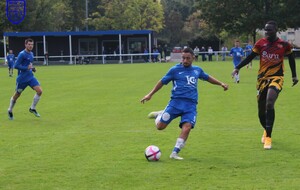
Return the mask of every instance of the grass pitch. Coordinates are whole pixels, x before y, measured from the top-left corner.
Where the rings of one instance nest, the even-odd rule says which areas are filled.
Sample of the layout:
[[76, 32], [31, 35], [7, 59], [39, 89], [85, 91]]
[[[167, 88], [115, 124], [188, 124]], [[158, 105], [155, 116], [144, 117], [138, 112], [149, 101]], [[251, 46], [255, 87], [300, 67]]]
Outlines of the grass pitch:
[[[162, 88], [150, 101], [143, 105], [138, 101], [147, 94], [174, 63], [56, 66], [38, 67], [36, 75], [44, 91], [37, 108], [42, 118], [38, 118], [28, 112], [34, 93], [31, 89], [27, 88], [16, 104], [14, 111], [15, 120], [9, 121], [7, 117], [7, 108], [15, 87], [15, 77], [9, 78], [6, 68], [0, 68], [1, 103], [0, 118], [0, 189], [39, 189], [48, 190], [123, 189], [137, 190], [160, 189], [184, 190], [192, 189], [299, 189], [300, 167], [299, 117], [299, 85], [292, 88], [290, 70], [287, 63], [284, 88], [276, 104], [276, 118], [273, 135], [273, 149], [268, 151], [264, 150], [260, 140], [263, 131], [258, 122], [255, 85], [258, 62], [255, 60], [253, 70], [242, 68], [241, 73], [241, 84], [234, 84], [230, 74], [233, 68], [231, 61], [218, 62], [193, 63], [200, 66], [208, 73], [231, 86], [225, 93], [220, 87], [199, 80], [199, 99], [197, 123], [180, 155], [186, 159], [182, 161], [170, 160], [169, 155], [172, 150], [179, 133], [178, 120], [174, 120], [165, 130], [159, 131], [155, 129], [153, 120], [147, 119], [147, 115], [150, 111], [163, 109], [169, 101], [171, 84]], [[144, 149], [151, 144], [157, 145], [162, 151], [161, 161], [148, 163], [144, 157]]]

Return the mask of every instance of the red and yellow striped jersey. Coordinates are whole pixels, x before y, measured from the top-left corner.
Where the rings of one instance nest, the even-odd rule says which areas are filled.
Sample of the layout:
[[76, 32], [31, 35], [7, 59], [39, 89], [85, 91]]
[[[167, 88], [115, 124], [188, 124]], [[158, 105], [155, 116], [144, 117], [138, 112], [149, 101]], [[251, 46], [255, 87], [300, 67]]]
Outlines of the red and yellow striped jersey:
[[274, 42], [270, 42], [265, 38], [263, 38], [256, 42], [254, 46], [253, 51], [258, 54], [260, 55], [260, 65], [258, 73], [258, 78], [266, 78], [274, 76], [283, 76], [284, 74], [284, 56], [292, 53], [292, 45], [287, 42], [279, 38]]

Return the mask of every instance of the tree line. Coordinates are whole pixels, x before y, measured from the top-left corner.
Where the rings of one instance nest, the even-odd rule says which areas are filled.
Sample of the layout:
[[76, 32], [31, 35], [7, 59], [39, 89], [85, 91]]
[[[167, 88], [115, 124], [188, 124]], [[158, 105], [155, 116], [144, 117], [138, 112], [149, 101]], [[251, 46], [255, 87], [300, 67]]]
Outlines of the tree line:
[[[26, 17], [20, 24], [16, 25], [10, 23], [6, 16], [6, 11], [0, 11], [0, 33], [6, 32], [27, 31], [73, 31], [96, 30], [138, 30], [147, 29], [155, 31], [160, 43], [172, 46], [179, 45], [187, 45], [200, 40], [218, 39], [223, 42], [232, 38], [250, 38], [255, 42], [257, 29], [262, 29], [266, 20], [277, 20], [281, 31], [288, 28], [298, 28], [300, 25], [300, 1], [296, 0], [253, 0], [249, 1], [239, 0], [75, 0], [26, 0]], [[6, 1], [1, 1], [0, 6], [1, 10], [6, 10]]]

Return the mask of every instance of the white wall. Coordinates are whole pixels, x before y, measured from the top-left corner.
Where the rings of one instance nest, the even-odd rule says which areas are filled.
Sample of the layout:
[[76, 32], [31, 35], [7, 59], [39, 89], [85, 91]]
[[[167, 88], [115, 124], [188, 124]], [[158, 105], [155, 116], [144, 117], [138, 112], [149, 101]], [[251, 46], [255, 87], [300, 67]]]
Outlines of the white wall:
[[[279, 37], [284, 40], [289, 42], [294, 45], [298, 48], [300, 48], [300, 31], [299, 29], [297, 30], [289, 28], [289, 29], [285, 30], [287, 31], [282, 31], [277, 33], [278, 37]], [[264, 31], [262, 30], [257, 32], [264, 36]]]

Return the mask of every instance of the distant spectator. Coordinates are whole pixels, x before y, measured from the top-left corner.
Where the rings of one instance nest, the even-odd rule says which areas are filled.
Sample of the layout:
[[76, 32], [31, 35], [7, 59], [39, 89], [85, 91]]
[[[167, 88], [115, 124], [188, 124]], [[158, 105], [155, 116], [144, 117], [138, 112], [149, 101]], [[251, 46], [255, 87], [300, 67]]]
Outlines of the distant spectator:
[[145, 63], [148, 63], [149, 61], [149, 52], [147, 48], [144, 48], [144, 53], [145, 55], [143, 57]]
[[209, 45], [208, 52], [208, 60], [211, 61], [212, 61], [213, 51], [212, 47], [210, 46]]
[[202, 58], [203, 63], [205, 60], [206, 62], [206, 50], [204, 46], [202, 46], [201, 50], [200, 50]]
[[102, 56], [102, 62], [105, 63], [106, 63], [107, 58], [106, 53], [107, 55], [107, 51], [103, 45], [102, 47], [102, 54], [103, 58]]
[[198, 61], [198, 57], [200, 52], [200, 48], [199, 50], [198, 46], [196, 46], [193, 51], [194, 51], [195, 57], [195, 61]]
[[49, 56], [48, 52], [45, 52], [44, 57], [44, 65], [48, 65], [49, 57]]
[[226, 53], [228, 50], [226, 46], [223, 46], [221, 50], [222, 52], [222, 61], [225, 61], [226, 59]]
[[163, 50], [165, 62], [167, 62], [167, 44], [165, 44]]
[[153, 49], [153, 53], [154, 53], [152, 57], [153, 62], [156, 62], [154, 63], [158, 62], [159, 51], [156, 47]]
[[163, 53], [162, 55], [163, 50], [161, 46], [162, 45], [158, 45], [158, 49], [157, 47], [159, 54], [160, 52], [160, 60], [164, 59], [163, 58]]

